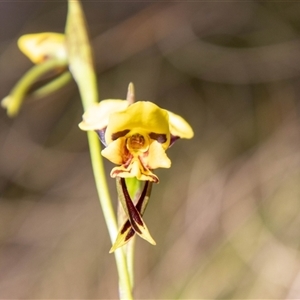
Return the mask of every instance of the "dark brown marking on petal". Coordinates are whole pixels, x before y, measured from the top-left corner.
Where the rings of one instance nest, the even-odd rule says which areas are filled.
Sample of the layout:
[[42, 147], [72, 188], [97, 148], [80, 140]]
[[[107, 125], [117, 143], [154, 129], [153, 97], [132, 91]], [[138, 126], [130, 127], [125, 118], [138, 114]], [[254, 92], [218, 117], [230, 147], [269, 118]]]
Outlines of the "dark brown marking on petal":
[[128, 229], [129, 228], [131, 227], [130, 221], [128, 219], [124, 224], [120, 232], [122, 233], [120, 234], [124, 234]]
[[[148, 187], [150, 183], [148, 182], [150, 181], [145, 181], [145, 183], [143, 189], [143, 190], [136, 205], [136, 207], [140, 214], [143, 215], [144, 211], [146, 207], [145, 206], [143, 207], [144, 202], [145, 198], [147, 195]], [[142, 208], [144, 208], [143, 210], [142, 212]]]
[[152, 178], [155, 183], [158, 183], [159, 181], [157, 177], [152, 175], [147, 175]]
[[[145, 181], [145, 186], [144, 184], [143, 190], [135, 207], [136, 207], [137, 210], [141, 215], [142, 216], [146, 207], [144, 204], [147, 194], [149, 185], [152, 184], [148, 181]], [[123, 234], [128, 230], [131, 225], [129, 220], [127, 220], [124, 224], [120, 232]], [[129, 240], [135, 233], [134, 229], [131, 228], [129, 232], [127, 234], [125, 238], [125, 241]]]
[[152, 178], [155, 183], [158, 183], [159, 181], [157, 177], [155, 175], [147, 174], [146, 173], [150, 171], [150, 169], [144, 165], [144, 164], [141, 157], [139, 155], [138, 158], [143, 169], [142, 175], [143, 174], [147, 176]]
[[140, 164], [142, 167], [144, 172], [150, 171], [149, 170], [144, 164], [142, 159], [140, 155], [138, 157]]
[[113, 141], [117, 139], [126, 135], [130, 130], [129, 129], [125, 129], [127, 130], [120, 131], [112, 134], [111, 137], [111, 138]]
[[125, 241], [128, 241], [133, 235], [134, 237], [135, 231], [131, 228], [127, 235], [126, 234]]
[[129, 152], [127, 148], [125, 146], [123, 157], [123, 167], [125, 167], [127, 169], [131, 162], [133, 158], [133, 155]]
[[126, 203], [130, 220], [131, 225], [135, 231], [141, 234], [142, 233], [140, 229], [135, 225], [135, 223], [140, 224], [138, 225], [143, 226], [143, 222], [141, 218], [139, 213], [135, 207], [131, 199], [127, 189], [125, 179], [121, 177], [120, 179], [123, 193]]
[[114, 170], [112, 173], [113, 176], [111, 177], [116, 177], [121, 173], [126, 172], [130, 172], [130, 170]]
[[162, 144], [166, 142], [167, 141], [167, 137], [166, 134], [162, 134], [151, 132], [149, 135], [151, 139], [153, 139]]

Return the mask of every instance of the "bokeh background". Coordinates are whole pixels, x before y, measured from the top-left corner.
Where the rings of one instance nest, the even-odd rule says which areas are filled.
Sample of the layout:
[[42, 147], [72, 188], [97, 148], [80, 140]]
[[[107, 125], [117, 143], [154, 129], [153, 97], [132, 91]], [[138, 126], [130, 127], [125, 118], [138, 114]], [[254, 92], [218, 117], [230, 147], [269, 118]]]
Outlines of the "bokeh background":
[[[135, 82], [137, 100], [149, 100], [186, 118], [194, 128], [195, 136], [192, 140], [179, 140], [168, 152], [173, 168], [157, 170], [160, 181], [154, 188], [145, 216], [146, 224], [158, 244], [154, 247], [139, 238], [136, 243], [135, 292], [136, 299], [276, 299], [300, 299], [300, 125], [299, 121], [300, 71], [300, 2], [213, 1], [205, 2], [83, 1], [93, 47], [99, 83], [100, 98], [125, 98], [129, 81]], [[118, 298], [116, 269], [113, 255], [107, 254], [111, 246], [94, 185], [85, 133], [77, 129], [83, 113], [76, 84], [72, 82], [58, 92], [41, 100], [28, 99], [16, 119], [9, 119], [2, 108], [0, 116], [0, 299], [114, 299]], [[66, 1], [14, 2], [0, 2], [0, 98], [5, 97], [20, 77], [31, 67], [31, 63], [17, 48], [16, 41], [21, 34], [46, 31], [64, 32], [67, 9]], [[114, 180], [108, 178], [115, 206], [117, 205]], [[107, 175], [113, 165], [106, 161]]]

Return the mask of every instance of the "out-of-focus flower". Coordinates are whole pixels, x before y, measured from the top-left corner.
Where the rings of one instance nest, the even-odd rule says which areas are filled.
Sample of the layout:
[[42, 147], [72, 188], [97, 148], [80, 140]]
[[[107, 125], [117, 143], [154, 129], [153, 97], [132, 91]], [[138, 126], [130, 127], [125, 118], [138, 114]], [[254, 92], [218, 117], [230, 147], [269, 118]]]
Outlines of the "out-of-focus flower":
[[45, 61], [52, 58], [57, 58], [67, 60], [67, 54], [65, 42], [65, 35], [60, 33], [48, 32], [44, 32], [42, 33], [28, 34], [21, 36], [18, 40], [18, 45], [20, 50], [35, 64], [43, 63]]
[[177, 138], [186, 138], [188, 139], [193, 137], [193, 131], [189, 124], [180, 116], [159, 107], [153, 103], [146, 101], [139, 101], [133, 104], [129, 104], [126, 100], [118, 100], [110, 99], [101, 101], [99, 104], [92, 105], [83, 116], [83, 120], [78, 126], [83, 130], [94, 130], [98, 132], [101, 140], [106, 147], [101, 153], [105, 157], [119, 166], [112, 169], [111, 174], [112, 177], [135, 177], [139, 180], [155, 182], [159, 181], [158, 177], [150, 170], [161, 168], [168, 168], [172, 165], [165, 152], [173, 143]]

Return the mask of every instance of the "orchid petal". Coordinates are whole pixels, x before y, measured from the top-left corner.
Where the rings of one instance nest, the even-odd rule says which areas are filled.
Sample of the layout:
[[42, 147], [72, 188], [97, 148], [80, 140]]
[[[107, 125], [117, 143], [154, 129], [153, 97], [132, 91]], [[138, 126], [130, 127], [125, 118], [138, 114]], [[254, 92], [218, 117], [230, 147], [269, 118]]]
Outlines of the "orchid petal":
[[[131, 226], [129, 219], [127, 219], [121, 227], [118, 233], [118, 235], [115, 242], [110, 250], [110, 253], [114, 252], [116, 249], [124, 245], [130, 241], [135, 234], [134, 230]], [[141, 195], [136, 205], [136, 208], [140, 214], [142, 216], [147, 206], [150, 196], [152, 187], [152, 183], [148, 181], [146, 181]]]
[[111, 143], [105, 148], [101, 151], [102, 156], [103, 156], [112, 162], [119, 165], [123, 164], [125, 159], [125, 149], [126, 151], [125, 144], [125, 140], [123, 139], [117, 139]]
[[143, 167], [141, 163], [136, 159], [133, 159], [131, 163], [127, 166], [126, 167], [123, 165], [116, 167], [113, 168], [110, 174], [113, 178], [119, 177], [126, 178], [136, 177], [138, 180], [145, 181], [149, 181], [153, 182], [158, 183], [159, 181], [158, 177], [148, 169], [144, 168]]
[[149, 232], [146, 225], [143, 220], [140, 213], [134, 205], [128, 193], [126, 186], [125, 179], [123, 178], [118, 177], [117, 180], [117, 186], [118, 196], [121, 203], [127, 215], [130, 222], [131, 226], [138, 235], [149, 242], [150, 243], [154, 245], [156, 244]]
[[144, 101], [140, 101], [131, 105], [125, 110], [114, 113], [109, 116], [109, 125], [107, 128], [105, 136], [107, 143], [110, 143], [112, 140], [113, 133], [122, 131], [128, 129], [133, 129], [137, 132], [142, 131], [152, 132], [166, 135], [166, 141], [162, 144], [165, 149], [167, 149], [170, 141], [169, 122], [168, 117], [168, 113], [164, 110], [160, 108], [156, 105], [150, 102]]
[[115, 113], [126, 109], [129, 103], [125, 100], [115, 99], [107, 99], [91, 105], [87, 111], [83, 115], [83, 121], [79, 124], [79, 128], [86, 131], [89, 130], [100, 130], [108, 126], [109, 116], [113, 113]]
[[148, 168], [150, 169], [163, 168], [170, 168], [171, 166], [171, 162], [167, 155], [166, 155], [165, 151], [160, 143], [156, 141], [153, 141], [150, 146], [148, 153], [147, 162], [148, 160]]
[[189, 139], [193, 137], [194, 135], [194, 133], [190, 125], [180, 116], [169, 111], [167, 111], [169, 116], [170, 130], [170, 131], [173, 136], [177, 136], [177, 137]]

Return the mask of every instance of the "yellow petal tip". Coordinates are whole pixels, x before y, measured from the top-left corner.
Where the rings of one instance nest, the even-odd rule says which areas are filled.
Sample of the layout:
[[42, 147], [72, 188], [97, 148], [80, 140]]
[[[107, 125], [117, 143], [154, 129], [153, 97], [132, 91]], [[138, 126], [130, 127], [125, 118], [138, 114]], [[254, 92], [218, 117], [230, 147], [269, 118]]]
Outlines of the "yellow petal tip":
[[2, 99], [1, 104], [2, 107], [7, 110], [7, 114], [9, 117], [13, 117], [16, 116], [19, 110], [20, 105], [17, 104], [20, 104], [16, 102], [12, 96], [9, 95]]

